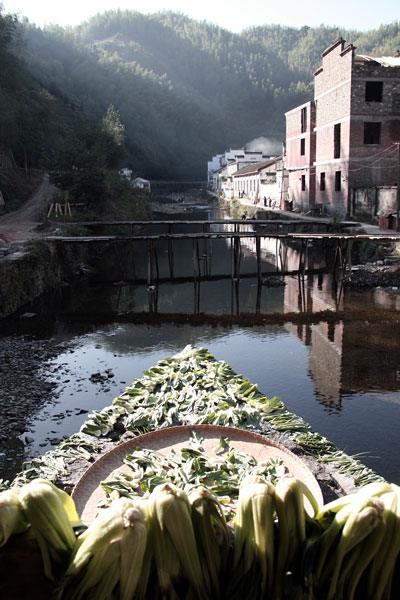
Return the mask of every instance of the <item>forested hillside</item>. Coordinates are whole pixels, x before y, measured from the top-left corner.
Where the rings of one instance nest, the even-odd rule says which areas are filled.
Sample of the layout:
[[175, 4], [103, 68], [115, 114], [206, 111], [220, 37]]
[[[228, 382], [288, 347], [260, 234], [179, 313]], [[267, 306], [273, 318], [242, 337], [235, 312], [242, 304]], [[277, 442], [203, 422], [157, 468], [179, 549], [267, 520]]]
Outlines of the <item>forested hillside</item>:
[[257, 27], [235, 34], [216, 26], [192, 20], [181, 14], [166, 12], [146, 16], [136, 12], [116, 10], [97, 16], [78, 27], [65, 29], [51, 26], [42, 30], [27, 22], [17, 23], [13, 17], [2, 14], [0, 21], [0, 53], [1, 69], [0, 108], [0, 145], [3, 155], [22, 168], [52, 168], [59, 158], [61, 148], [79, 136], [83, 121], [99, 123], [113, 104], [125, 129], [125, 165], [133, 168], [135, 174], [151, 178], [180, 179], [205, 179], [205, 167], [208, 157], [230, 146], [241, 146], [262, 135], [273, 141], [278, 152], [284, 133], [284, 112], [311, 97], [313, 73], [320, 63], [322, 51], [341, 36], [355, 45], [360, 53], [394, 55], [400, 46], [400, 27], [397, 23], [366, 33], [327, 27], [294, 29], [282, 26]]

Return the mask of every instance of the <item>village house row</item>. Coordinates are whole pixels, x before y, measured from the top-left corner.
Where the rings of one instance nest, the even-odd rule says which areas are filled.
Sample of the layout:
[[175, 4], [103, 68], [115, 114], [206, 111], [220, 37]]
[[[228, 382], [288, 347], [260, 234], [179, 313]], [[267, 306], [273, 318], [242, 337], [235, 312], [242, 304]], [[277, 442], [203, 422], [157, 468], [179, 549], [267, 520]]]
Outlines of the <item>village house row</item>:
[[384, 216], [388, 219], [396, 213], [396, 194], [400, 168], [400, 57], [373, 57], [356, 54], [354, 46], [340, 39], [323, 52], [322, 65], [314, 74], [314, 99], [286, 113], [286, 138], [283, 144], [283, 154], [277, 157], [263, 156], [261, 152], [247, 152], [243, 150], [231, 150], [216, 156], [208, 164], [208, 186], [228, 199], [244, 197], [256, 204], [319, 214], [351, 217], [364, 214]]

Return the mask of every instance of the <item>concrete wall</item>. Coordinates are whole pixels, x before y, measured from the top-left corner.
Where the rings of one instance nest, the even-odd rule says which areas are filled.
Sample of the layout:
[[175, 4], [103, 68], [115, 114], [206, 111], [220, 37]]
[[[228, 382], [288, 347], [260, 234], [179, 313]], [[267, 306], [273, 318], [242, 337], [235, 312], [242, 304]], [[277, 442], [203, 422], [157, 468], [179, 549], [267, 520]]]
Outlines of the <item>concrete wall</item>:
[[354, 195], [354, 212], [355, 216], [365, 213], [375, 216], [381, 211], [389, 211], [396, 212], [396, 199], [397, 187], [388, 187], [386, 188], [360, 188], [355, 190]]

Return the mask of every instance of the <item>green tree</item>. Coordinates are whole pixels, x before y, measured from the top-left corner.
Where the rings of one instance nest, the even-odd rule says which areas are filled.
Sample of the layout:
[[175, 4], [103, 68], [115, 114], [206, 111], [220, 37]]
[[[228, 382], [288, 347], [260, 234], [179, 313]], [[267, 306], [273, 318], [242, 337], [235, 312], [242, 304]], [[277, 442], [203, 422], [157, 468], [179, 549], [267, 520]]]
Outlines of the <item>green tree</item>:
[[50, 181], [62, 190], [68, 192], [71, 197], [91, 203], [100, 203], [108, 197], [113, 186], [114, 176], [124, 156], [123, 138], [123, 126], [120, 122], [118, 112], [110, 106], [105, 117], [98, 123], [89, 124], [82, 122], [66, 140], [57, 155], [50, 172]]
[[102, 143], [106, 166], [111, 169], [116, 168], [120, 168], [126, 153], [125, 146], [125, 128], [120, 119], [119, 111], [116, 110], [112, 104], [109, 106], [105, 115], [101, 120], [100, 129], [98, 133], [98, 143]]

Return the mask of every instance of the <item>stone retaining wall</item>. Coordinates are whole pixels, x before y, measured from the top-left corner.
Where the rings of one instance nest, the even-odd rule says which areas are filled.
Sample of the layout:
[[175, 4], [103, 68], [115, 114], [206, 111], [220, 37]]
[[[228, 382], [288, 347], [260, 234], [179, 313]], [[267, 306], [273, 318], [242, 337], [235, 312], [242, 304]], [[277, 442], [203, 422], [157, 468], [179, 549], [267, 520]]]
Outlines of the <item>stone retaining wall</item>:
[[47, 244], [36, 242], [21, 247], [21, 249], [6, 255], [0, 259], [0, 317], [4, 317], [13, 313], [29, 302], [35, 299], [45, 291], [60, 284], [63, 276], [63, 270], [55, 250], [51, 249]]

